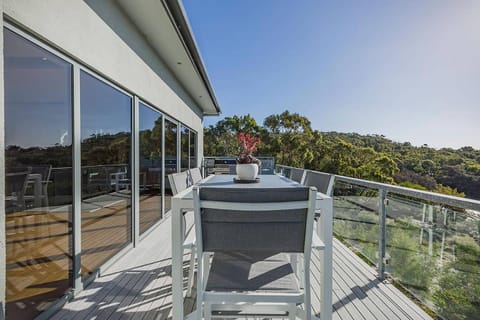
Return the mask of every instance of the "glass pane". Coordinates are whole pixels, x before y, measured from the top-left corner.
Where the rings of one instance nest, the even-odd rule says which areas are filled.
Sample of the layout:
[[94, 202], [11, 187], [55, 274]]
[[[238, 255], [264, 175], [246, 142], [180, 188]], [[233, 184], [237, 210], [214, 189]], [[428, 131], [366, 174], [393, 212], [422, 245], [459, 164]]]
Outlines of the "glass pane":
[[345, 242], [363, 255], [373, 263], [377, 262], [379, 226], [378, 203], [378, 190], [368, 188], [344, 182], [336, 182], [334, 189], [334, 201], [333, 205], [334, 215], [334, 232], [336, 237]]
[[162, 115], [143, 104], [140, 102], [139, 115], [139, 142], [140, 158], [139, 162], [140, 168], [140, 175], [139, 179], [140, 187], [140, 235], [151, 226], [161, 219], [162, 215], [162, 180], [163, 176], [162, 169], [162, 138], [163, 134], [162, 119]]
[[165, 120], [165, 185], [165, 211], [171, 210], [171, 201], [172, 191], [168, 179], [169, 174], [177, 172], [177, 124], [167, 120]]
[[52, 302], [61, 297], [69, 288], [69, 272], [72, 266], [71, 255], [72, 153], [71, 133], [72, 113], [72, 66], [64, 61], [8, 30], [4, 29], [5, 143], [5, 201], [6, 223], [6, 310], [8, 319], [31, 319], [50, 306]]
[[182, 126], [181, 129], [181, 172], [185, 171], [189, 169], [189, 129], [185, 127]]
[[464, 210], [427, 202], [396, 194], [388, 194], [389, 202], [387, 208], [387, 253], [390, 258], [390, 263], [387, 267], [387, 271], [398, 281], [425, 303], [431, 307], [445, 319], [476, 319], [480, 313], [479, 295], [474, 293], [480, 289], [480, 247], [479, 243], [480, 219], [475, 211]]
[[82, 185], [82, 274], [86, 275], [92, 272], [131, 241], [131, 98], [110, 86], [82, 71], [81, 76], [81, 129]]
[[190, 132], [190, 168], [193, 168], [198, 167], [196, 154], [197, 146], [197, 137], [195, 132], [191, 131]]

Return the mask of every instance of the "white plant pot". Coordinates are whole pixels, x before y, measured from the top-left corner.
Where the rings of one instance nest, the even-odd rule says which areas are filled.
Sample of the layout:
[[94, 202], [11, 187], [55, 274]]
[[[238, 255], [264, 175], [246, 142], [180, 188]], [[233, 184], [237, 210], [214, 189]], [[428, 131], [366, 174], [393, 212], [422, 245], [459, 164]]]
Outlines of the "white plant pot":
[[254, 180], [257, 178], [259, 169], [258, 165], [256, 163], [253, 163], [249, 164], [237, 164], [236, 167], [237, 178], [240, 180]]

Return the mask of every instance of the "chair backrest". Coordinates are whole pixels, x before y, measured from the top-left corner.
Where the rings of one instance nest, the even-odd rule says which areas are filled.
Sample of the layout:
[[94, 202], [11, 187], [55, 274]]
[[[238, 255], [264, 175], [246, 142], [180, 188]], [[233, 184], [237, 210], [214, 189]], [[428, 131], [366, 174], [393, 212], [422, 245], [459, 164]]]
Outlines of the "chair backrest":
[[20, 199], [24, 194], [27, 186], [28, 178], [29, 173], [30, 175], [30, 170], [27, 171], [8, 173], [5, 174], [5, 194], [8, 196], [15, 195]]
[[192, 184], [195, 184], [202, 180], [202, 176], [201, 173], [200, 168], [194, 168], [189, 170], [191, 179], [192, 180]]
[[48, 182], [50, 178], [52, 166], [50, 165], [39, 165], [35, 166], [32, 166], [31, 173], [34, 174], [40, 174], [42, 182]]
[[308, 171], [307, 170], [303, 185], [308, 186], [312, 186], [317, 188], [318, 192], [331, 196], [333, 190], [334, 180], [334, 175], [320, 172]]
[[261, 252], [304, 252], [310, 246], [313, 227], [313, 215], [315, 207], [316, 188], [301, 187], [295, 188], [270, 188], [266, 189], [258, 188], [246, 189], [230, 188], [194, 187], [195, 225], [199, 252], [225, 252], [238, 251]]
[[303, 183], [304, 176], [305, 172], [305, 170], [296, 168], [290, 168], [290, 175], [289, 177], [290, 179], [299, 183]]
[[186, 171], [178, 173], [175, 173], [168, 175], [169, 182], [172, 190], [173, 195], [175, 195], [180, 192], [188, 188], [191, 184], [188, 174]]

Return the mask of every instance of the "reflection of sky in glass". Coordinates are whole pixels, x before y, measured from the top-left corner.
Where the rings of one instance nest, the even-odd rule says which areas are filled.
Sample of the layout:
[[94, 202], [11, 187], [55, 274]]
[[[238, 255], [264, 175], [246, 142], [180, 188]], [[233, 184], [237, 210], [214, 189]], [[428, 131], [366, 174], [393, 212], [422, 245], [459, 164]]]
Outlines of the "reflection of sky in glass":
[[71, 65], [10, 31], [4, 28], [4, 41], [5, 45], [4, 49], [5, 123], [6, 146], [15, 145], [23, 147], [46, 147], [58, 144], [71, 145], [71, 109], [72, 103], [71, 80]]
[[93, 135], [114, 134], [121, 132], [131, 132], [131, 98], [103, 82], [82, 71], [80, 83], [81, 87], [81, 95], [80, 99], [81, 103], [81, 134], [82, 140]]
[[161, 120], [162, 115], [158, 112], [154, 110], [142, 103], [140, 103], [139, 114], [139, 131], [150, 130], [152, 130], [155, 126], [155, 122], [158, 120], [162, 121]]

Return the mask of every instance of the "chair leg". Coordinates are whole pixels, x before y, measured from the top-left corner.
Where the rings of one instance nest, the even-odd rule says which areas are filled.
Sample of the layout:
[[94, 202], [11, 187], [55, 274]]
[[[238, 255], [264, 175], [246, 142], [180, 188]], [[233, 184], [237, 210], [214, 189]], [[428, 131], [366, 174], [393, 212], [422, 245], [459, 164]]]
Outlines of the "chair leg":
[[[204, 273], [203, 269], [204, 267], [203, 263], [204, 259], [203, 258], [199, 253], [198, 258], [197, 279], [197, 289], [196, 305], [197, 310], [196, 313], [196, 317], [198, 320], [202, 320], [203, 316], [203, 294], [204, 290], [203, 279], [204, 279], [203, 274]], [[205, 256], [205, 253], [201, 255]]]
[[290, 304], [289, 307], [288, 311], [289, 315], [289, 320], [294, 320], [296, 319], [296, 315], [297, 309], [296, 304]]
[[212, 307], [210, 302], [205, 302], [204, 305], [204, 316], [205, 320], [211, 320], [212, 318]]
[[[203, 283], [204, 287], [201, 289], [205, 289], [207, 283], [210, 266], [210, 253], [209, 255], [208, 253], [203, 255]], [[200, 272], [199, 270], [198, 272]], [[198, 274], [197, 275], [198, 277]], [[198, 288], [197, 289], [198, 291]]]
[[311, 320], [312, 318], [311, 296], [310, 275], [310, 268], [305, 263], [304, 274], [304, 286], [305, 284], [304, 293], [304, 299], [305, 319], [307, 320]]
[[188, 275], [187, 288], [187, 296], [190, 297], [191, 297], [192, 293], [192, 289], [194, 284], [194, 274], [195, 262], [196, 250], [195, 246], [192, 246], [190, 254], [191, 255], [190, 260]]

